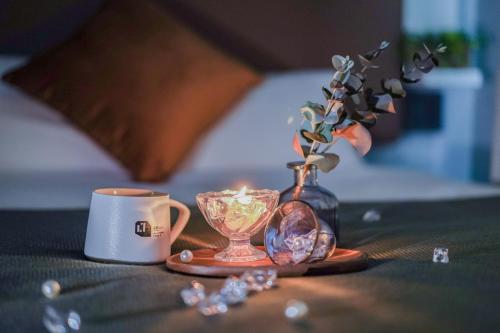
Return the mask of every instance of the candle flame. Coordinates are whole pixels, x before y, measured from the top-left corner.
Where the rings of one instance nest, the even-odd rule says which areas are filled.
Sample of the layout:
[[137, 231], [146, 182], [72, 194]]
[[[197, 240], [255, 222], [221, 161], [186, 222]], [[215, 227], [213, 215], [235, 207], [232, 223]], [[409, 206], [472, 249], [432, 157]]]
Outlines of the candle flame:
[[234, 196], [238, 203], [245, 205], [247, 205], [251, 203], [252, 199], [252, 197], [246, 194], [247, 190], [247, 186], [243, 186], [239, 192], [235, 195]]
[[246, 195], [247, 190], [247, 186], [243, 186], [240, 190], [236, 195], [238, 197], [242, 197]]

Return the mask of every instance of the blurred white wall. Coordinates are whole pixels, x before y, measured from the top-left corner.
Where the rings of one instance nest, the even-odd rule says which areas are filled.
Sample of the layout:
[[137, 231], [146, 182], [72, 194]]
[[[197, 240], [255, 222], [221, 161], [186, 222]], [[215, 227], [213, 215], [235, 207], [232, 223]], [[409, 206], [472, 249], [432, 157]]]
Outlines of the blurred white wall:
[[404, 0], [403, 5], [403, 17], [402, 15], [403, 30], [408, 33], [416, 34], [429, 33], [435, 33], [447, 31], [462, 31], [473, 35], [476, 33], [477, 21], [477, 0]]

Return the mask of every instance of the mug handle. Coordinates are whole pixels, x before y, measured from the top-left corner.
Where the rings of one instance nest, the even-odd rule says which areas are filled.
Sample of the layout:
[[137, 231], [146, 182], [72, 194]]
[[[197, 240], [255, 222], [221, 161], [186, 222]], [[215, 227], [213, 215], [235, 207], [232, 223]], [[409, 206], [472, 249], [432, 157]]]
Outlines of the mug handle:
[[171, 231], [170, 236], [170, 244], [172, 244], [179, 236], [187, 224], [191, 214], [189, 208], [181, 202], [171, 199], [170, 198], [169, 203], [170, 206], [175, 208], [180, 212], [174, 226]]

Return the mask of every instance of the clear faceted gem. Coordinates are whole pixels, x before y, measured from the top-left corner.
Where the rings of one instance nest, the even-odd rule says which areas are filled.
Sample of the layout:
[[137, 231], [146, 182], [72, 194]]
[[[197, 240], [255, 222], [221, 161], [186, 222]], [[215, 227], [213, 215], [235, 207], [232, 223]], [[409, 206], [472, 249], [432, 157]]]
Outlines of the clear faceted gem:
[[291, 235], [285, 238], [284, 242], [292, 252], [292, 259], [293, 263], [297, 264], [302, 262], [306, 260], [310, 256], [314, 249], [317, 237], [317, 231], [318, 230], [314, 229], [306, 234], [296, 235]]
[[188, 263], [192, 261], [193, 257], [193, 253], [189, 250], [183, 250], [180, 254], [180, 260], [183, 262]]
[[81, 320], [80, 315], [76, 312], [72, 310], [66, 314], [62, 312], [57, 310], [51, 306], [46, 306], [44, 314], [42, 321], [44, 325], [48, 332], [53, 333], [64, 333], [72, 331], [76, 331], [80, 330], [81, 324]]
[[230, 305], [244, 302], [246, 300], [248, 292], [248, 288], [247, 283], [243, 280], [235, 276], [231, 276], [226, 279], [224, 284], [220, 291], [220, 295], [221, 294], [225, 302]]
[[336, 247], [336, 239], [333, 233], [324, 232], [320, 232], [318, 236], [317, 242], [313, 252], [307, 261], [309, 262], [320, 261], [325, 259], [332, 255]]
[[242, 275], [240, 279], [244, 281], [247, 285], [248, 291], [261, 291], [266, 290], [271, 288], [275, 285], [277, 278], [277, 271], [274, 269], [266, 269], [268, 270], [260, 269], [252, 270], [247, 271]]
[[76, 331], [80, 330], [81, 324], [81, 320], [80, 315], [76, 312], [72, 310], [68, 313], [67, 319], [67, 323], [68, 327], [75, 331]]
[[303, 319], [307, 314], [309, 310], [307, 304], [301, 301], [297, 300], [291, 300], [287, 302], [284, 312], [285, 315], [288, 319], [293, 321]]
[[199, 312], [205, 316], [211, 316], [225, 313], [228, 311], [228, 307], [222, 295], [218, 293], [214, 292], [207, 297], [203, 299], [197, 304], [197, 308]]
[[50, 306], [45, 307], [44, 315], [42, 319], [43, 324], [47, 331], [51, 333], [66, 333], [67, 329], [63, 314], [58, 311], [54, 308]]
[[449, 263], [448, 250], [447, 248], [435, 248], [433, 254], [433, 262], [436, 263]]
[[372, 222], [377, 222], [381, 220], [381, 216], [380, 212], [374, 209], [369, 209], [371, 210], [366, 211], [363, 216], [363, 222], [374, 223]]
[[47, 280], [42, 284], [41, 289], [42, 292], [44, 296], [50, 299], [52, 299], [56, 297], [60, 294], [61, 289], [61, 285], [57, 281], [53, 280]]
[[190, 287], [181, 290], [180, 294], [183, 301], [187, 306], [193, 306], [197, 304], [201, 301], [206, 298], [205, 291], [205, 287], [200, 283], [194, 280], [191, 283]]

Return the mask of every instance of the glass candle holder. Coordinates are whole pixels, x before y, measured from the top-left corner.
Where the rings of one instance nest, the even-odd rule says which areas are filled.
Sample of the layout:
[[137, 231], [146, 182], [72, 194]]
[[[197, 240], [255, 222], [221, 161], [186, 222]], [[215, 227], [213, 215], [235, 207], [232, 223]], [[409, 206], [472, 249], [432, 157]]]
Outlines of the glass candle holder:
[[259, 190], [248, 190], [244, 187], [240, 192], [228, 190], [220, 192], [213, 192], [201, 193], [196, 196], [198, 206], [209, 225], [221, 234], [229, 239], [229, 246], [214, 256], [216, 260], [227, 262], [243, 262], [259, 260], [266, 258], [266, 253], [253, 247], [250, 242], [250, 238], [262, 228], [270, 218], [277, 205], [279, 198], [279, 192], [265, 189]]

